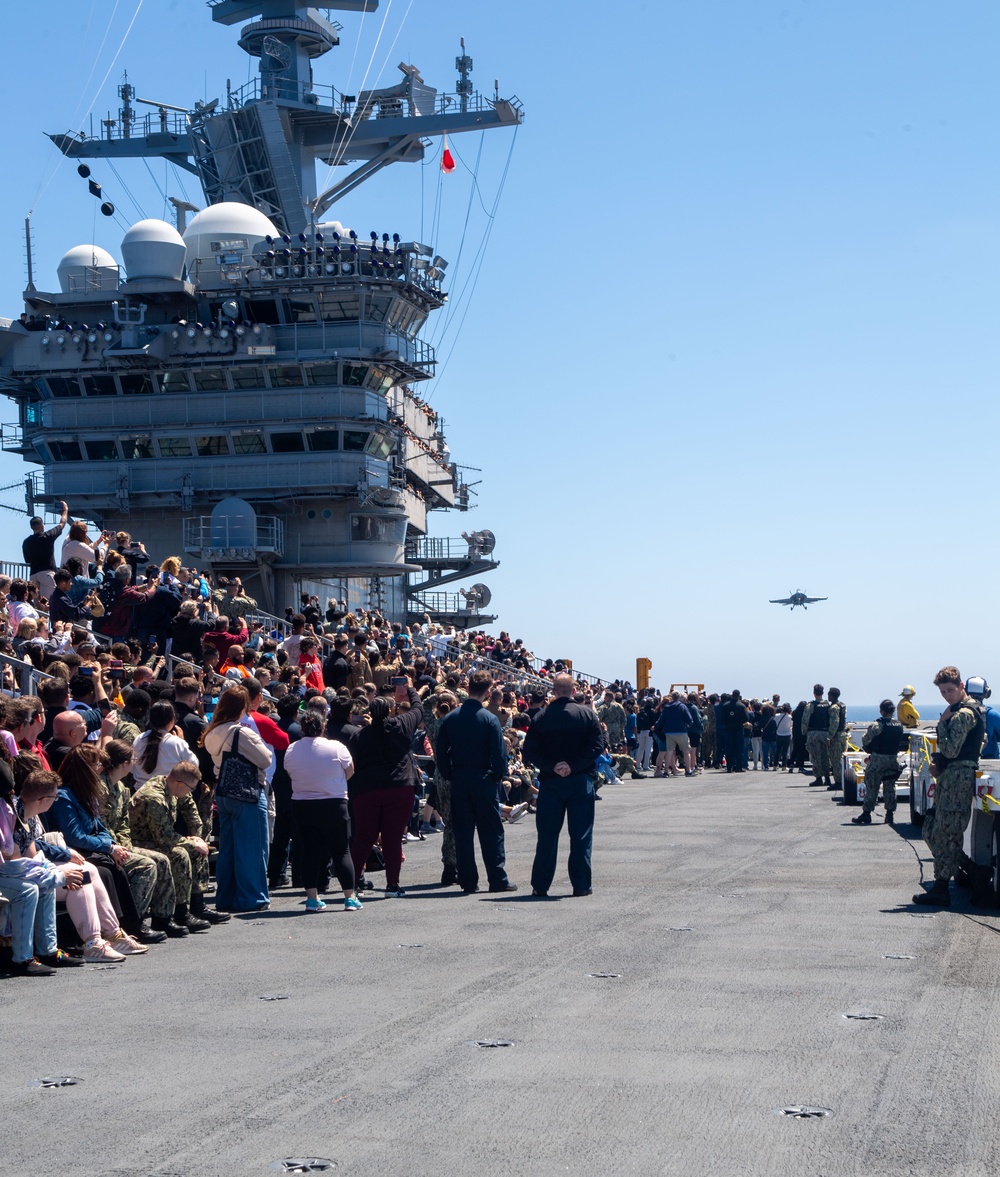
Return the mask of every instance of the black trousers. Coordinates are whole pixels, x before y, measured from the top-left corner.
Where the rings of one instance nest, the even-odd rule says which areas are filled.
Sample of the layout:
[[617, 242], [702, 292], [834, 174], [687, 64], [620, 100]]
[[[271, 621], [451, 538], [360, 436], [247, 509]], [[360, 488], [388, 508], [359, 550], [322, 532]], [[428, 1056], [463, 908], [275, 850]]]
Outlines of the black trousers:
[[489, 886], [493, 889], [499, 889], [507, 885], [509, 881], [505, 868], [505, 850], [503, 826], [496, 784], [490, 781], [466, 782], [451, 780], [451, 823], [454, 834], [458, 882], [463, 889], [472, 890], [478, 885], [479, 877], [475, 856], [474, 842], [477, 835]]
[[299, 874], [299, 863], [302, 857], [298, 834], [293, 818], [291, 780], [283, 773], [276, 773], [272, 783], [275, 811], [273, 832], [268, 861], [268, 882], [274, 884], [285, 875], [289, 860], [289, 846], [291, 842], [291, 856], [294, 868]]
[[130, 935], [134, 935], [141, 931], [142, 924], [125, 871], [117, 865], [109, 855], [98, 852], [87, 856], [87, 860], [98, 872], [104, 884], [113, 908], [118, 916], [121, 927]]
[[743, 732], [742, 727], [734, 731], [725, 730], [724, 735], [724, 747], [727, 771], [732, 772], [743, 772]]
[[351, 827], [346, 798], [324, 798], [313, 800], [293, 800], [291, 804], [303, 851], [302, 875], [305, 888], [320, 888], [328, 878], [328, 864], [332, 864], [333, 869], [343, 890], [353, 890], [355, 886], [355, 872], [350, 853]]

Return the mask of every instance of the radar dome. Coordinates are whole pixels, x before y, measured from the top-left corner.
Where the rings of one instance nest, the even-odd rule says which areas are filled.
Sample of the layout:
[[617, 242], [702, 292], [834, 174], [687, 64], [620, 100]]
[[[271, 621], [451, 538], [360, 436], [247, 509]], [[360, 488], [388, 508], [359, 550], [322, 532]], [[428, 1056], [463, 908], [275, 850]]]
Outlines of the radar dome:
[[117, 262], [107, 251], [93, 244], [84, 244], [71, 248], [62, 258], [57, 269], [57, 273], [62, 293], [81, 293], [91, 290], [113, 290], [117, 288], [119, 279]]
[[128, 279], [163, 279], [178, 280], [182, 278], [186, 254], [185, 242], [176, 229], [167, 222], [156, 219], [147, 219], [134, 224], [127, 232], [122, 241], [122, 256]]
[[251, 206], [235, 202], [222, 202], [208, 206], [191, 219], [184, 234], [189, 270], [198, 259], [216, 269], [218, 264], [216, 258], [222, 257], [230, 264], [250, 264], [254, 248], [269, 236], [276, 238], [280, 236], [279, 231], [263, 213]]

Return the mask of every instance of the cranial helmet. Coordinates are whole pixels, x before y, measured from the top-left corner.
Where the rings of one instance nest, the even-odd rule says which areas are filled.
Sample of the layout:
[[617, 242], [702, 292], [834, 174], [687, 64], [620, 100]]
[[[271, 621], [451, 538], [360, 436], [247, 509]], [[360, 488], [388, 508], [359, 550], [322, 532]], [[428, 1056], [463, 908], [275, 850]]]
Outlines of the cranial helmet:
[[991, 691], [985, 679], [980, 676], [973, 676], [966, 680], [965, 689], [968, 694], [980, 700], [988, 699], [991, 695]]

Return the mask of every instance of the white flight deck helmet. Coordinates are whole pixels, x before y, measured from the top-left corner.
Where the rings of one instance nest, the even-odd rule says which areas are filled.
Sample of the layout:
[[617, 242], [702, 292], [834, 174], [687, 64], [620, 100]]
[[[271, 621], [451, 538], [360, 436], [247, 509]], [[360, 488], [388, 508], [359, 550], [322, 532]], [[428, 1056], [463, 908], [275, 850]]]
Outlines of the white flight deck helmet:
[[973, 697], [983, 702], [991, 696], [991, 691], [986, 680], [981, 676], [973, 676], [966, 680], [965, 687], [966, 692]]

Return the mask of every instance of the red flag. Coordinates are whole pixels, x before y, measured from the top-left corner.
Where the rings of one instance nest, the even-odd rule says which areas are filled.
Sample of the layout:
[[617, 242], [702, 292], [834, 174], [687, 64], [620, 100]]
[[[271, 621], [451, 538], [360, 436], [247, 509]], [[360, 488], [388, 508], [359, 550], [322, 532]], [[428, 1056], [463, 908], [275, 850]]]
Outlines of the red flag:
[[441, 169], [443, 173], [450, 174], [456, 170], [456, 164], [454, 158], [448, 146], [447, 136], [445, 135], [443, 139], [443, 151], [441, 159]]

